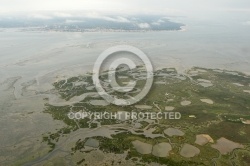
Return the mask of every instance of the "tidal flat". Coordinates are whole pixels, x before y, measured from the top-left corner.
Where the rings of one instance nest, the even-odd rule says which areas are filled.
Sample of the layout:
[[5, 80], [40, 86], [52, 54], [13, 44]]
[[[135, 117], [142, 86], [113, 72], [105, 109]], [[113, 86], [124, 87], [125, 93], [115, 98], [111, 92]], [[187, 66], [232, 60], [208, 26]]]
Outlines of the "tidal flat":
[[[49, 115], [55, 120], [64, 124], [64, 126], [57, 128], [56, 132], [45, 132], [41, 142], [48, 150], [47, 154], [36, 158], [27, 164], [44, 164], [57, 161], [60, 155], [64, 163], [71, 161], [78, 165], [82, 165], [90, 163], [90, 154], [98, 153], [99, 154], [104, 153], [113, 156], [112, 160], [116, 163], [125, 162], [120, 158], [115, 158], [114, 156], [123, 155], [128, 163], [150, 165], [154, 163], [177, 165], [210, 165], [214, 164], [221, 165], [232, 162], [228, 158], [237, 163], [243, 163], [248, 164], [248, 156], [245, 157], [243, 161], [238, 160], [232, 156], [240, 154], [244, 150], [249, 152], [248, 146], [250, 133], [250, 125], [242, 123], [250, 119], [250, 97], [248, 93], [244, 93], [244, 90], [249, 88], [250, 77], [240, 72], [236, 75], [232, 74], [225, 70], [221, 72], [217, 72], [212, 69], [194, 67], [181, 74], [174, 70], [163, 69], [155, 71], [154, 76], [155, 81], [161, 81], [166, 83], [165, 85], [153, 84], [152, 90], [149, 93], [143, 100], [134, 105], [121, 107], [113, 105], [94, 104], [90, 101], [102, 101], [102, 98], [97, 95], [88, 96], [80, 101], [72, 102], [66, 104], [62, 101], [72, 101], [76, 99], [76, 96], [81, 96], [87, 93], [95, 93], [95, 90], [91, 90], [85, 87], [92, 86], [91, 75], [84, 75], [58, 80], [53, 83], [54, 88], [53, 93], [62, 100], [54, 100], [54, 97], [48, 96], [44, 103], [44, 114]], [[159, 112], [163, 111], [170, 105], [174, 108], [173, 112], [181, 112], [182, 118], [178, 120], [162, 119], [155, 120], [145, 119], [103, 119], [95, 120], [87, 118], [81, 119], [71, 119], [66, 115], [71, 111], [76, 112], [80, 110], [90, 111], [129, 112], [134, 111], [139, 112], [145, 109], [145, 105], [150, 111]], [[204, 87], [197, 83], [199, 78], [213, 82], [213, 86], [209, 87]], [[144, 80], [139, 80], [136, 88], [140, 90]], [[131, 79], [135, 79], [140, 74], [137, 70]], [[127, 98], [137, 94], [130, 93], [122, 96]], [[100, 157], [98, 161], [108, 162], [105, 157]], [[236, 81], [245, 86], [236, 86], [232, 83]], [[61, 102], [65, 104], [58, 106], [58, 104], [52, 105], [55, 101]], [[117, 71], [117, 74], [126, 75], [126, 71]], [[122, 97], [119, 93], [113, 91], [111, 95], [116, 95]], [[77, 89], [82, 89], [81, 93], [75, 93]], [[196, 75], [192, 75], [193, 71], [198, 71]], [[76, 82], [87, 82], [84, 84], [79, 84]], [[106, 79], [105, 73], [101, 79]], [[179, 79], [179, 77], [184, 77], [187, 79]], [[222, 148], [226, 145], [229, 149]], [[170, 76], [165, 74], [171, 72]], [[163, 146], [168, 149], [162, 149]], [[69, 153], [70, 157], [66, 159]]]
[[[249, 90], [250, 84], [246, 73], [250, 74], [249, 63], [249, 34], [237, 25], [237, 36], [234, 30], [229, 27], [221, 34], [221, 27], [216, 25], [211, 29], [207, 29], [207, 25], [192, 24], [191, 28], [184, 32], [140, 32], [124, 33], [101, 32], [85, 33], [25, 31], [21, 29], [0, 29], [1, 68], [0, 73], [0, 123], [1, 147], [0, 165], [48, 165], [52, 162], [59, 165], [68, 164], [80, 165], [89, 164], [96, 158], [96, 165], [101, 163], [131, 165], [150, 165], [161, 163], [171, 165], [210, 165], [214, 163], [218, 165], [228, 164], [232, 161], [240, 165], [249, 165], [250, 154], [248, 149], [249, 137]], [[115, 111], [128, 112], [132, 110], [141, 111], [133, 106], [121, 108], [110, 106], [106, 108], [95, 103], [90, 106], [90, 100], [102, 100], [95, 91], [88, 76], [97, 57], [101, 52], [111, 46], [121, 44], [132, 45], [141, 49], [148, 55], [156, 69], [169, 68], [158, 72], [152, 91], [139, 105], [149, 105], [155, 113], [168, 107], [175, 107], [172, 111], [181, 112], [183, 118], [179, 121], [170, 120], [162, 121], [149, 120], [131, 121], [124, 119], [120, 121], [110, 120], [98, 122], [87, 119], [79, 121], [68, 120], [66, 115], [69, 110], [76, 111], [84, 109], [98, 111]], [[244, 145], [244, 149], [236, 149], [232, 152], [219, 158], [218, 150], [211, 148], [211, 142], [201, 147], [195, 144], [195, 137], [200, 134], [208, 134], [215, 142], [223, 137], [231, 141]], [[167, 157], [157, 157], [151, 154], [145, 155], [139, 154], [130, 142], [138, 140], [154, 146], [164, 142], [171, 144], [172, 148]], [[185, 142], [200, 149], [200, 154], [190, 159], [181, 158], [179, 152]], [[177, 128], [186, 134], [182, 137], [169, 137], [163, 131], [168, 128]], [[100, 143], [97, 151], [83, 147], [85, 142], [92, 137]], [[200, 99], [211, 99], [215, 104], [209, 105], [200, 101]], [[181, 101], [191, 101], [191, 105], [181, 106]], [[138, 93], [141, 89], [137, 88], [129, 95]], [[126, 83], [127, 76], [121, 76], [122, 82]], [[142, 73], [137, 79], [144, 79], [146, 74]], [[194, 66], [204, 67], [190, 70]], [[211, 82], [200, 82], [200, 78]], [[232, 83], [237, 83], [245, 86], [237, 86]], [[66, 83], [71, 81], [74, 86]], [[231, 161], [226, 160], [231, 157]]]

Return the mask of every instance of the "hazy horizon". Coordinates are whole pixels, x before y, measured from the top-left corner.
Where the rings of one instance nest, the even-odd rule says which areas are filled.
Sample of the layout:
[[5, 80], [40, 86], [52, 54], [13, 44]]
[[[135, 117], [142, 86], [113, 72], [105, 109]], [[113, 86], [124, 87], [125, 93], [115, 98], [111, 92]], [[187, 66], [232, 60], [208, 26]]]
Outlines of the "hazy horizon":
[[18, 12], [31, 12], [35, 13], [39, 11], [47, 12], [50, 11], [57, 11], [61, 12], [74, 11], [82, 11], [102, 13], [113, 13], [130, 15], [131, 14], [158, 14], [162, 15], [183, 16], [199, 18], [203, 18], [204, 19], [213, 17], [217, 17], [222, 14], [232, 14], [239, 13], [250, 14], [250, 2], [247, 0], [241, 0], [237, 1], [233, 0], [212, 0], [208, 1], [192, 0], [181, 1], [181, 0], [174, 1], [168, 0], [158, 0], [157, 2], [152, 0], [142, 1], [144, 0], [139, 0], [135, 1], [131, 0], [124, 1], [120, 0], [119, 1], [115, 0], [97, 1], [99, 0], [85, 1], [77, 0], [73, 1], [65, 0], [55, 0], [51, 1], [47, 0], [39, 1], [41, 0], [22, 0], [22, 4], [17, 0], [6, 1], [8, 0], [2, 0], [0, 8], [0, 14], [12, 14]]

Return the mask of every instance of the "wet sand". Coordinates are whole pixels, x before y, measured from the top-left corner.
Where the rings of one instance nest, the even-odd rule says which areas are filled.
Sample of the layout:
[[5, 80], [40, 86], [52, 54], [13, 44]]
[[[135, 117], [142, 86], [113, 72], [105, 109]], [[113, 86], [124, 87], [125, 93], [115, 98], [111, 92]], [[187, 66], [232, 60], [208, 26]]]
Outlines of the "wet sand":
[[164, 129], [164, 133], [167, 135], [171, 137], [174, 136], [183, 136], [185, 133], [178, 129], [173, 128], [169, 128], [165, 130]]
[[208, 104], [214, 104], [214, 102], [210, 99], [200, 99], [200, 101], [201, 101]]
[[155, 145], [154, 144], [152, 153], [154, 156], [161, 157], [165, 157], [169, 156], [169, 153], [172, 149], [171, 145], [168, 143], [160, 143]]
[[185, 143], [182, 148], [180, 152], [180, 155], [186, 158], [190, 158], [195, 156], [199, 154], [200, 152], [200, 150], [196, 147], [192, 145], [188, 144]]
[[132, 143], [135, 148], [137, 151], [138, 152], [142, 154], [150, 154], [152, 150], [152, 145], [146, 143], [136, 140], [137, 141], [133, 141]]
[[201, 135], [196, 135], [196, 139], [195, 143], [202, 146], [208, 143], [213, 143], [214, 142], [212, 138], [208, 135], [206, 134], [199, 134]]
[[172, 111], [176, 108], [171, 106], [170, 106], [166, 106], [165, 109], [167, 111]]
[[218, 139], [216, 142], [216, 144], [210, 146], [213, 148], [217, 149], [221, 154], [225, 155], [233, 151], [234, 149], [239, 148], [244, 148], [244, 146], [238, 143], [236, 143], [227, 139], [222, 137], [223, 138]]
[[184, 100], [186, 101], [182, 101], [181, 104], [183, 106], [187, 106], [191, 104], [191, 101], [190, 101]]

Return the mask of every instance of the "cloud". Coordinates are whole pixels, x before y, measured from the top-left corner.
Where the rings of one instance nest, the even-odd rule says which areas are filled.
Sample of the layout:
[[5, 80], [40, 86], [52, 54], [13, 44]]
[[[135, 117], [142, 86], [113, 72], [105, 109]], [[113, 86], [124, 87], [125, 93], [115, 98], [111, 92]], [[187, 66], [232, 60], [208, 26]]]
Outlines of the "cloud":
[[62, 12], [57, 12], [53, 14], [55, 15], [53, 16], [59, 17], [63, 17], [64, 18], [68, 17], [72, 17], [72, 15], [68, 13]]
[[109, 21], [115, 22], [126, 23], [130, 23], [131, 21], [124, 17], [120, 16], [113, 17], [105, 16], [99, 14], [95, 12], [90, 12], [92, 13], [87, 13], [86, 17], [88, 18], [92, 18], [104, 20]]
[[221, 9], [221, 11], [232, 12], [250, 12], [250, 8], [225, 8]]
[[128, 23], [130, 22], [128, 19], [120, 16], [114, 18], [106, 16], [103, 16], [99, 17], [99, 19], [103, 19], [103, 20], [115, 22]]
[[151, 25], [158, 25], [159, 27], [160, 23], [158, 22], [152, 22]]
[[47, 15], [39, 14], [33, 14], [29, 17], [36, 19], [44, 19], [45, 20], [52, 19], [52, 17]]
[[68, 18], [65, 22], [66, 24], [79, 23], [85, 22], [86, 21], [80, 20], [68, 20]]
[[243, 22], [243, 25], [249, 25], [250, 27], [250, 21], [247, 21]]
[[149, 29], [150, 27], [151, 26], [147, 23], [139, 23], [137, 24], [139, 28], [144, 29]]
[[150, 23], [153, 25], [162, 25], [160, 24], [165, 22], [165, 21], [161, 19], [158, 20], [158, 21]]
[[[74, 11], [72, 18], [79, 14], [78, 11], [93, 12], [98, 12], [103, 14], [107, 16], [116, 15], [125, 15], [127, 16], [148, 14], [153, 15], [180, 16], [184, 16], [189, 18], [208, 19], [216, 19], [221, 16], [227, 16], [232, 13], [247, 14], [250, 12], [250, 0], [210, 0], [206, 1], [198, 0], [174, 0], [157, 0], [157, 2], [154, 0], [105, 0], [102, 1], [98, 0], [92, 0], [90, 1], [84, 0], [22, 0], [22, 4], [19, 0], [1, 0], [0, 11], [0, 16], [6, 13], [9, 15], [16, 12], [35, 12], [42, 11], [46, 12], [53, 11], [60, 11], [54, 15], [57, 17], [69, 17], [71, 16], [62, 12], [70, 13]], [[128, 22], [134, 20], [120, 17], [99, 17], [99, 19], [102, 19], [115, 22]], [[160, 25], [157, 21], [149, 24], [156, 25]]]
[[[169, 14], [175, 13], [181, 11], [175, 6], [173, 6], [173, 2], [170, 0], [159, 0], [156, 2], [153, 0], [146, 0], [148, 1], [142, 0], [103, 0], [105, 1], [95, 0], [88, 1], [86, 0], [51, 0], [22, 0], [22, 2], [20, 5], [20, 0], [1, 0], [0, 12], [15, 12], [24, 11], [28, 12], [41, 11], [90, 11], [103, 12], [107, 14], [112, 13], [124, 14], [128, 15], [141, 14], [149, 14], [147, 13], [156, 14], [161, 14], [165, 13]], [[59, 17], [61, 14], [59, 12]]]
[[118, 22], [127, 22], [127, 23], [131, 21], [129, 20], [128, 19], [124, 17], [118, 16], [117, 18]]

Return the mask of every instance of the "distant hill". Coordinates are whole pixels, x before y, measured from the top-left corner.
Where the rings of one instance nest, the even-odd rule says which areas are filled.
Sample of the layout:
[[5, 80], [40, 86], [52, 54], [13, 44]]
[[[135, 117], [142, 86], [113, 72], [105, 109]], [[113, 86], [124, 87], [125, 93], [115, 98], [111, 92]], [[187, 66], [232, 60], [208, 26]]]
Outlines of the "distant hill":
[[129, 31], [147, 31], [151, 30], [155, 31], [168, 30], [181, 30], [181, 26], [184, 26], [184, 24], [170, 21], [168, 17], [164, 16], [139, 15], [134, 16], [130, 16], [124, 17], [126, 16], [102, 15], [69, 15], [71, 16], [65, 15], [43, 15], [39, 14], [39, 15], [24, 16], [0, 17], [0, 28], [38, 28], [41, 30], [69, 31]]

